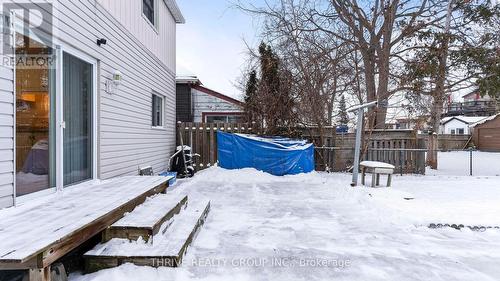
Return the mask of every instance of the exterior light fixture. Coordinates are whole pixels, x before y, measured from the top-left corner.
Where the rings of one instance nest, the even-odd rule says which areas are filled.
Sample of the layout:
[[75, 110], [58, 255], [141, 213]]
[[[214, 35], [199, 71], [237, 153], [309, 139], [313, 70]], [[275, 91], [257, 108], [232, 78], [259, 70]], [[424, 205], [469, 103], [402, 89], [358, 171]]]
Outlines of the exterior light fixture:
[[119, 86], [121, 84], [122, 80], [122, 73], [120, 71], [116, 70], [115, 70], [113, 74], [113, 84], [115, 84], [115, 86]]
[[110, 94], [114, 94], [120, 85], [122, 81], [123, 77], [120, 71], [116, 70], [113, 73], [112, 77], [111, 79], [107, 79], [105, 83], [106, 88], [106, 92]]
[[107, 44], [107, 40], [104, 38], [101, 38], [97, 39], [97, 44], [98, 46], [105, 45]]

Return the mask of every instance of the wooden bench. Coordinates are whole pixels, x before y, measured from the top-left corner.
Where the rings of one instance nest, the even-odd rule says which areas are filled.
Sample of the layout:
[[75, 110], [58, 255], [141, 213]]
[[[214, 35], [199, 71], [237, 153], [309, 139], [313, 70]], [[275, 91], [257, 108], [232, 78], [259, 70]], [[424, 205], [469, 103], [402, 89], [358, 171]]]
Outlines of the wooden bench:
[[362, 161], [360, 165], [362, 173], [362, 185], [365, 185], [365, 173], [372, 173], [372, 178], [371, 187], [380, 186], [380, 175], [388, 175], [387, 183], [387, 187], [390, 187], [391, 185], [392, 174], [394, 173], [395, 166], [387, 163], [374, 161]]
[[164, 192], [168, 186], [169, 177], [122, 177], [95, 183], [83, 183], [66, 189], [58, 194], [51, 195], [44, 199], [13, 208], [0, 210], [0, 270], [28, 270], [28, 280], [50, 281], [51, 276], [51, 265], [59, 259], [88, 240], [106, 229], [136, 207], [141, 204], [149, 197], [155, 194]]

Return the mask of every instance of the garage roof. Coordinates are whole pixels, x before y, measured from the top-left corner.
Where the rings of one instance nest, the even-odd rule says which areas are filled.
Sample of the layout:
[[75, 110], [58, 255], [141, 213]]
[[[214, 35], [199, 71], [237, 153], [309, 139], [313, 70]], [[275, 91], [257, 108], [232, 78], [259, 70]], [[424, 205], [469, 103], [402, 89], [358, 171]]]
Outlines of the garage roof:
[[500, 116], [500, 114], [496, 114], [496, 115], [491, 116], [474, 123], [474, 124], [471, 125], [471, 127], [475, 127], [475, 126], [483, 124], [487, 122], [495, 119]]

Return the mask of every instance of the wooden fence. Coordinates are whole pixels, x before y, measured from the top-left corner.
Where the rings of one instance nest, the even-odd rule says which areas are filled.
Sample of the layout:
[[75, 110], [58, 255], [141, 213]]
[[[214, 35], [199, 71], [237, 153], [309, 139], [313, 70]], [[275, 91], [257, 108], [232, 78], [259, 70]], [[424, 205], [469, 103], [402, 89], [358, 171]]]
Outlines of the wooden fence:
[[[442, 151], [455, 150], [461, 150], [466, 148], [470, 143], [471, 139], [471, 135], [457, 135], [445, 134], [442, 134], [438, 135], [438, 149]], [[421, 138], [424, 143], [424, 147], [427, 147], [428, 135], [422, 134], [417, 136], [420, 140]]]
[[182, 136], [184, 145], [187, 145], [191, 147], [193, 153], [201, 155], [195, 159], [194, 168], [197, 170], [201, 170], [214, 165], [217, 161], [217, 131], [220, 131], [232, 133], [252, 133], [252, 128], [245, 123], [177, 123], [177, 144], [180, 145], [180, 136]]
[[[375, 131], [365, 135], [365, 148], [362, 155], [364, 160], [382, 161], [390, 163], [396, 166], [398, 172], [407, 173], [425, 173], [425, 151], [419, 149], [425, 148], [422, 141], [411, 131]], [[195, 161], [195, 169], [200, 170], [214, 165], [217, 161], [217, 130], [233, 133], [255, 133], [251, 127], [244, 123], [233, 124], [229, 123], [220, 124], [200, 123], [179, 123], [177, 129], [177, 144], [180, 145], [180, 136], [182, 136], [184, 144], [192, 147], [192, 152], [200, 155]], [[339, 135], [327, 133], [323, 143], [326, 147], [317, 147], [315, 151], [316, 170], [347, 171], [352, 165], [354, 154], [354, 134]], [[318, 136], [314, 135], [314, 130], [304, 130], [301, 137], [317, 142]]]
[[[389, 163], [395, 166], [398, 173], [404, 173], [425, 174], [425, 143], [415, 135], [415, 132], [404, 130], [391, 130], [389, 131], [380, 131], [366, 132], [364, 136], [364, 144], [362, 152], [362, 160], [379, 161]], [[316, 150], [316, 170], [343, 171], [348, 171], [352, 168], [354, 156], [355, 139], [353, 134], [347, 134], [336, 138], [333, 142], [335, 146], [327, 147], [318, 147]], [[333, 141], [326, 141], [331, 143]]]

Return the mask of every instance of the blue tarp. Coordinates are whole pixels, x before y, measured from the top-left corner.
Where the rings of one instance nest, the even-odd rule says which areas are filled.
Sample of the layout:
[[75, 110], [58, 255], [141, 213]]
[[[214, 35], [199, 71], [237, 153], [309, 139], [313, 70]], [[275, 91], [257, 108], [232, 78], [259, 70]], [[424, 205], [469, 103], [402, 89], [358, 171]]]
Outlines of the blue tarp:
[[304, 141], [285, 138], [263, 138], [250, 135], [236, 134], [231, 134], [218, 131], [217, 134], [218, 156], [219, 166], [228, 169], [253, 168], [279, 176], [290, 174], [308, 173], [314, 170], [314, 145]]

